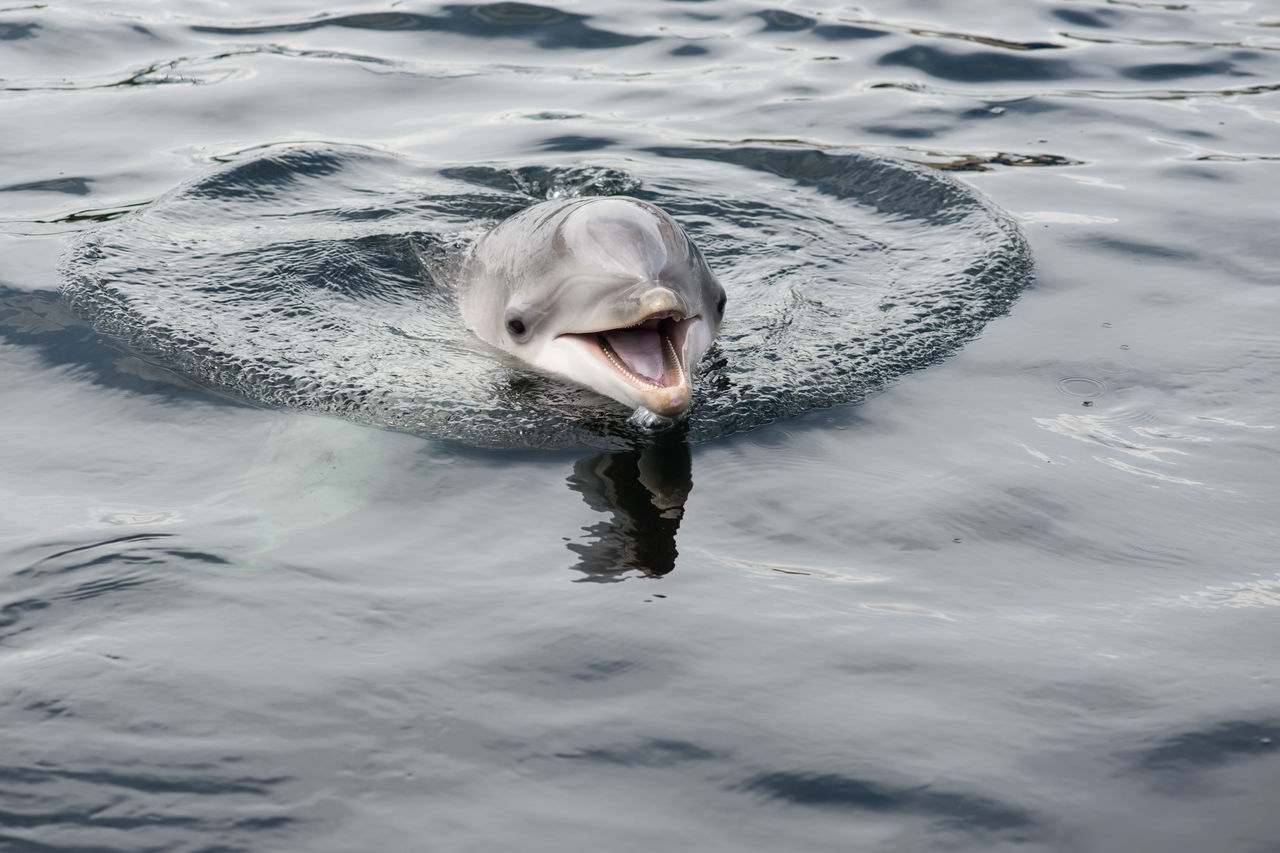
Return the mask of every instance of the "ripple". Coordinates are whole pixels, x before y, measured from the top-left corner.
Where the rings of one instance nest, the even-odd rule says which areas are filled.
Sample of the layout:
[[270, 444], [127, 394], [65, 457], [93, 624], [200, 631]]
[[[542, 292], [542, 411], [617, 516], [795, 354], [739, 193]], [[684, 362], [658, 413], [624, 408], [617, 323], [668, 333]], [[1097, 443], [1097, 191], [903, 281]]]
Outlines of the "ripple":
[[1098, 380], [1086, 377], [1068, 377], [1059, 380], [1057, 385], [1062, 392], [1071, 396], [1086, 398], [1095, 398], [1104, 394], [1106, 390], [1105, 385]]
[[[500, 365], [463, 328], [453, 305], [452, 278], [470, 240], [497, 221], [541, 198], [632, 193], [663, 206], [687, 227], [730, 290], [735, 307], [707, 361], [686, 430], [694, 442], [729, 434], [812, 409], [863, 398], [902, 373], [929, 365], [949, 353], [1007, 307], [1031, 274], [1026, 247], [1013, 225], [968, 188], [930, 170], [899, 161], [802, 149], [662, 145], [630, 152], [628, 173], [612, 167], [511, 164], [435, 167], [365, 149], [337, 146], [267, 148], [234, 158], [229, 165], [86, 237], [66, 259], [66, 292], [76, 309], [150, 358], [208, 385], [263, 403], [323, 411], [360, 421], [483, 445], [614, 446], [640, 436], [619, 414], [583, 392]], [[613, 140], [557, 136], [544, 141], [547, 151], [614, 151]]]
[[195, 563], [225, 565], [228, 561], [216, 555], [170, 544], [173, 534], [142, 533], [100, 540], [62, 548], [39, 558], [9, 575], [0, 602], [0, 640], [7, 641], [36, 627], [45, 627], [74, 613], [100, 619], [105, 610], [103, 599], [132, 599], [139, 608], [147, 605], [135, 595], [141, 590], [147, 590], [145, 598], [152, 602], [176, 565]]
[[5, 85], [0, 91], [25, 92], [48, 91], [82, 91], [98, 89], [145, 87], [179, 85], [209, 85], [244, 79], [250, 74], [245, 68], [226, 64], [231, 60], [262, 56], [280, 56], [293, 58], [333, 60], [375, 66], [394, 66], [394, 62], [373, 56], [324, 50], [303, 50], [274, 45], [223, 51], [210, 55], [185, 56], [150, 64], [140, 69], [79, 78], [37, 79], [26, 80], [20, 85]]

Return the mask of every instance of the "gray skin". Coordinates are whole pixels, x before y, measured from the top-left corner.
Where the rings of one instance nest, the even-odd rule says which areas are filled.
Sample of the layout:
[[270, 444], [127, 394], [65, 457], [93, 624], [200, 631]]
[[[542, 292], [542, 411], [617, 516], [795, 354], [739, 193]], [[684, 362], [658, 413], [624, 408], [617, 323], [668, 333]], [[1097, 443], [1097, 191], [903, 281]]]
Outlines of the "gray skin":
[[627, 197], [597, 197], [555, 200], [537, 204], [504, 221], [478, 241], [463, 269], [458, 292], [462, 317], [478, 337], [541, 372], [593, 389], [637, 410], [642, 419], [672, 420], [684, 414], [691, 401], [691, 374], [718, 331], [724, 312], [725, 292], [684, 230], [667, 214], [651, 204]]

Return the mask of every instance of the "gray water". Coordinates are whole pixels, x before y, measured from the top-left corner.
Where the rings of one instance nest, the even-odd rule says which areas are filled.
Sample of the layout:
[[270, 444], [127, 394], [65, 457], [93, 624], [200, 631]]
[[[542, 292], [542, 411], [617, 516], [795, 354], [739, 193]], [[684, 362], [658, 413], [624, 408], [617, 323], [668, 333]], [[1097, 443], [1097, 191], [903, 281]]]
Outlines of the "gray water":
[[[0, 11], [0, 244], [0, 403], [6, 427], [0, 449], [0, 727], [0, 838], [13, 850], [827, 850], [1274, 851], [1280, 702], [1273, 670], [1280, 569], [1277, 565], [1276, 219], [1280, 9], [1253, 2], [778, 4], [713, 1], [539, 6], [243, 4], [50, 3]], [[1037, 279], [977, 336], [848, 403], [786, 414], [735, 434], [629, 452], [493, 450], [230, 397], [92, 328], [60, 298], [65, 252], [225, 163], [282, 145], [361, 145], [420, 163], [662, 169], [655, 147], [800, 150], [913, 161], [950, 173], [1021, 225]], [[760, 192], [760, 178], [706, 170], [689, 173], [730, 199]]]
[[442, 169], [358, 147], [286, 145], [253, 152], [76, 241], [63, 266], [64, 297], [87, 324], [190, 380], [263, 404], [294, 407], [482, 447], [648, 447], [649, 432], [628, 421], [631, 409], [518, 368], [484, 344], [461, 322], [457, 286], [473, 240], [506, 215], [545, 200], [629, 193], [679, 215], [702, 251], [733, 286], [735, 307], [703, 362], [693, 409], [670, 432], [692, 442], [721, 437], [810, 410], [862, 399], [901, 375], [939, 361], [1004, 312], [1032, 276], [1029, 248], [1014, 223], [970, 189], [928, 168], [890, 159], [773, 147], [645, 148], [667, 177], [646, 179], [611, 167], [451, 166]]

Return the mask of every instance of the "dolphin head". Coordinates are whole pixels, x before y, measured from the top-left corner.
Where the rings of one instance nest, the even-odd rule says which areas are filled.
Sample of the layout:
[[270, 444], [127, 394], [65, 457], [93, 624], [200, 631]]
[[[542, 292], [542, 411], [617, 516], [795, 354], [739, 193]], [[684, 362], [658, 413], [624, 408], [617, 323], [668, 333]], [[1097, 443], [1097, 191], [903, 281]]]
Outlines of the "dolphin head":
[[464, 320], [479, 337], [544, 373], [563, 378], [667, 421], [681, 416], [691, 404], [691, 374], [718, 331], [725, 307], [725, 292], [684, 230], [659, 208], [626, 196], [547, 201], [527, 209], [500, 224], [477, 243], [466, 265], [460, 287], [460, 306]]

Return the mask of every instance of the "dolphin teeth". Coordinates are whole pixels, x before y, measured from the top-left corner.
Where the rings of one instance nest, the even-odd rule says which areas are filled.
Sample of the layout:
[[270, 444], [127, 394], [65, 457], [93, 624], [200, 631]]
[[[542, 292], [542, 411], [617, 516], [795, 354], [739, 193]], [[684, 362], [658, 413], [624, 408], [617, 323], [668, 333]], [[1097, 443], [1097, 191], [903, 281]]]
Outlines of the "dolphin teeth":
[[668, 329], [662, 327], [660, 322], [650, 318], [640, 324], [596, 333], [597, 345], [613, 366], [636, 386], [651, 390], [674, 387], [684, 384], [685, 374]]
[[662, 338], [665, 350], [668, 370], [674, 374], [676, 382], [672, 384], [679, 385], [684, 383], [684, 372], [672, 341], [670, 337], [664, 334]]

